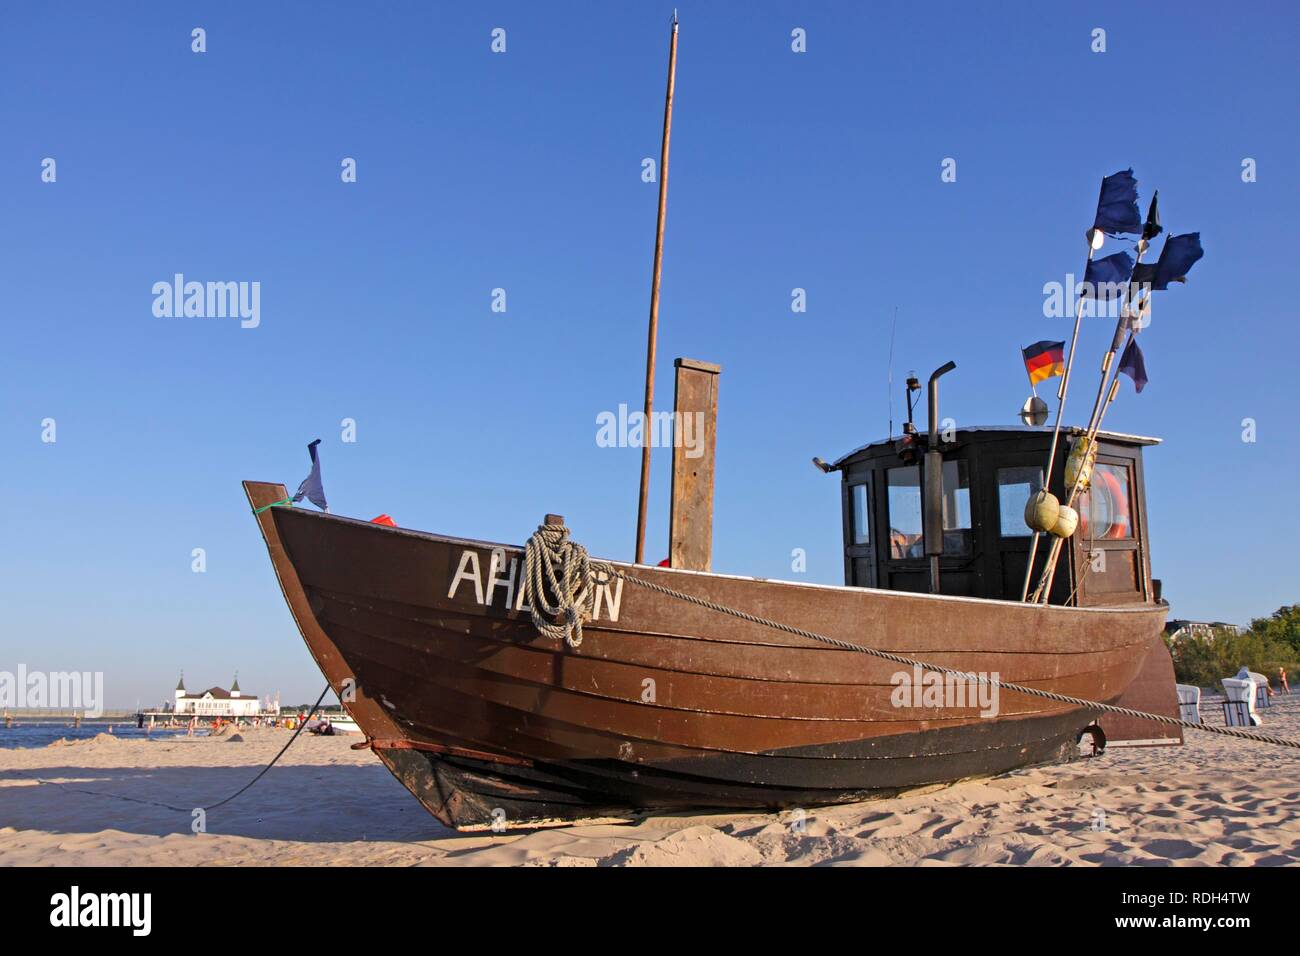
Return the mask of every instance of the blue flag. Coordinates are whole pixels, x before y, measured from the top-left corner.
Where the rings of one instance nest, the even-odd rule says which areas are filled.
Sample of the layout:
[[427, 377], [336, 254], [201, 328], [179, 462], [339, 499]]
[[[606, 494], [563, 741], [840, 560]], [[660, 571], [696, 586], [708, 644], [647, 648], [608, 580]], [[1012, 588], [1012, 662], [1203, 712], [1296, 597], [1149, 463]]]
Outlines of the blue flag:
[[1140, 234], [1144, 228], [1137, 202], [1137, 182], [1130, 168], [1104, 178], [1102, 182], [1094, 227], [1107, 234]]
[[305, 497], [323, 511], [328, 512], [328, 506], [322, 484], [320, 462], [317, 447], [322, 441], [318, 439], [307, 445], [312, 464], [309, 474], [301, 483], [297, 492], [292, 499], [295, 504]]
[[1121, 357], [1118, 372], [1127, 375], [1133, 380], [1136, 392], [1140, 393], [1148, 382], [1144, 358], [1135, 338], [1131, 338]]
[[1088, 262], [1083, 282], [1080, 289], [1081, 297], [1110, 301], [1120, 296], [1134, 269], [1134, 260], [1125, 252], [1121, 251], [1099, 260], [1092, 260]]
[[1204, 255], [1198, 232], [1167, 237], [1158, 261], [1153, 264], [1139, 264], [1133, 272], [1133, 281], [1139, 284], [1149, 284], [1152, 290], [1167, 290], [1169, 282], [1185, 282], [1187, 272]]
[[1149, 241], [1159, 235], [1162, 231], [1158, 209], [1158, 189], [1153, 194], [1149, 207], [1146, 222], [1143, 228], [1142, 239]]

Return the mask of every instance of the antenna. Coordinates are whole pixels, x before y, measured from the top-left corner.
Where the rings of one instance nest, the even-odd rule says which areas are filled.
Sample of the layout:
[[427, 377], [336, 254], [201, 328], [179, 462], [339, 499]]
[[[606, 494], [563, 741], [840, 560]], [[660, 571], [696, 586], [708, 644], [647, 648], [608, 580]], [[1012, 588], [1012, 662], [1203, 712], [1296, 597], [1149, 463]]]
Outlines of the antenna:
[[893, 393], [892, 362], [893, 355], [898, 313], [898, 308], [896, 304], [894, 311], [893, 324], [891, 328], [891, 333], [888, 363], [888, 376], [887, 374], [888, 389], [889, 426], [887, 434], [887, 438], [892, 438], [893, 420], [892, 413], [892, 397]]

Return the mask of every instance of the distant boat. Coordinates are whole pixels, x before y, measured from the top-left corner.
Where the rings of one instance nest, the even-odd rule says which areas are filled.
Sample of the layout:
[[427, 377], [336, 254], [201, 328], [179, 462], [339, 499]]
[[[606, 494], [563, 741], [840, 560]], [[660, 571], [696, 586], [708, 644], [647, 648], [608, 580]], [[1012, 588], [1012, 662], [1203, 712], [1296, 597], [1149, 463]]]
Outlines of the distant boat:
[[328, 720], [335, 734], [357, 734], [361, 733], [361, 729], [355, 720], [350, 716], [344, 714], [342, 715], [329, 715]]
[[343, 715], [325, 714], [307, 721], [304, 725], [304, 729], [313, 734], [320, 735], [337, 735], [353, 733], [361, 733], [361, 729], [353, 718], [345, 714]]

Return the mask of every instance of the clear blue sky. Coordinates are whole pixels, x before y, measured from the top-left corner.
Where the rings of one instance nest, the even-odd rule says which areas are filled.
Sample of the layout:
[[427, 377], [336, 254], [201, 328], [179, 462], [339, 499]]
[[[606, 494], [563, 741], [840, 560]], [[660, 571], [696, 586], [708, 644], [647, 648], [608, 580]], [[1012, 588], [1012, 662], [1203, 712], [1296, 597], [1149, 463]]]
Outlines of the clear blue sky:
[[[0, 15], [0, 282], [4, 306], [0, 375], [0, 486], [7, 506], [0, 544], [0, 669], [103, 670], [111, 706], [161, 699], [184, 667], [190, 685], [226, 684], [237, 667], [244, 689], [304, 701], [323, 684], [291, 622], [238, 484], [244, 478], [299, 482], [317, 436], [333, 510], [366, 519], [387, 511], [409, 527], [518, 543], [548, 510], [561, 513], [596, 555], [631, 557], [640, 453], [595, 445], [597, 413], [639, 403], [657, 186], [641, 182], [641, 159], [658, 155], [670, 4], [394, 3], [73, 3], [9, 5]], [[1243, 621], [1297, 600], [1297, 343], [1297, 7], [1279, 2], [1213, 11], [1205, 4], [683, 3], [662, 305], [658, 394], [669, 403], [675, 355], [722, 363], [714, 565], [722, 571], [791, 578], [790, 550], [807, 549], [809, 581], [842, 580], [838, 481], [810, 467], [886, 432], [889, 322], [899, 306], [894, 379], [955, 359], [959, 369], [944, 380], [944, 410], [963, 424], [1011, 423], [1028, 391], [1019, 346], [1068, 334], [1067, 320], [1043, 318], [1043, 284], [1080, 271], [1100, 177], [1132, 165], [1144, 200], [1158, 187], [1166, 228], [1201, 232], [1206, 253], [1187, 286], [1162, 293], [1143, 341], [1151, 384], [1136, 398], [1127, 381], [1107, 425], [1166, 439], [1147, 456], [1154, 567], [1176, 616]], [[155, 318], [151, 286], [179, 272], [193, 279], [261, 282], [261, 327], [243, 330], [235, 319]], [[1074, 418], [1083, 415], [1111, 322], [1086, 324]], [[650, 556], [665, 553], [669, 455], [655, 455]], [[340, 182], [342, 158], [358, 160], [358, 183]], [[208, 53], [191, 53], [192, 28], [206, 28]], [[507, 314], [490, 311], [492, 288], [507, 289]], [[357, 443], [340, 442], [341, 419], [357, 420]], [[506, 29], [507, 53], [489, 51], [492, 28]], [[791, 312], [792, 288], [807, 289], [808, 312]], [[191, 573], [193, 548], [206, 548], [207, 573]], [[957, 182], [939, 181], [944, 158], [957, 159]], [[793, 28], [807, 30], [807, 53], [791, 52]], [[57, 183], [41, 182], [43, 158], [57, 160]], [[57, 420], [57, 443], [40, 441], [44, 418]], [[1091, 52], [1093, 27], [1106, 29], [1106, 53]], [[1258, 182], [1241, 182], [1245, 157], [1257, 160]], [[1257, 419], [1257, 442], [1241, 441], [1244, 417]]]

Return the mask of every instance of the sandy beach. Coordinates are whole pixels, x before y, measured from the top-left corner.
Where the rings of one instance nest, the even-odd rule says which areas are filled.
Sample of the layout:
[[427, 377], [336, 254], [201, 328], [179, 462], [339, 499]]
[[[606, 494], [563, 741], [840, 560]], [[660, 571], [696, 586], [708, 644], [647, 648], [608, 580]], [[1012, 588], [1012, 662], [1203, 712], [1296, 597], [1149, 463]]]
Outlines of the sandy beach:
[[[425, 812], [369, 751], [350, 749], [359, 737], [300, 737], [278, 765], [240, 798], [207, 814], [205, 833], [191, 833], [191, 815], [155, 805], [194, 806], [214, 803], [242, 787], [284, 744], [288, 731], [244, 729], [236, 741], [223, 737], [151, 741], [98, 738], [25, 750], [0, 750], [0, 863], [11, 865], [413, 865], [649, 866], [810, 865], [1285, 865], [1300, 861], [1300, 752], [1193, 732], [1183, 747], [1109, 749], [1102, 757], [911, 793], [902, 797], [799, 812], [648, 817], [637, 823], [463, 835], [445, 828]], [[1266, 731], [1300, 740], [1300, 696], [1263, 710]], [[1202, 706], [1208, 723], [1223, 722], [1216, 703]]]

